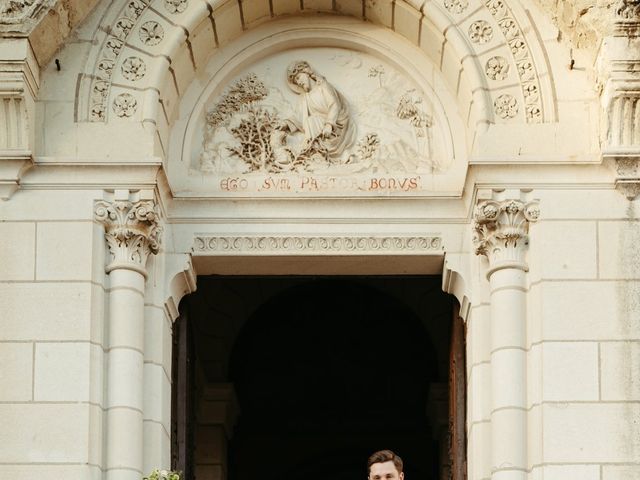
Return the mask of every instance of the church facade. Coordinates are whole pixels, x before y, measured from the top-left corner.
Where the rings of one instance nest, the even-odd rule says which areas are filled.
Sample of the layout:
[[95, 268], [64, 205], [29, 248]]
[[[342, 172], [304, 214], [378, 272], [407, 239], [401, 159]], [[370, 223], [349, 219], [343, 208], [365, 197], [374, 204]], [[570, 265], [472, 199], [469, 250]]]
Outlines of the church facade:
[[[366, 277], [423, 277], [451, 296], [463, 333], [462, 413], [441, 414], [442, 424], [463, 425], [438, 445], [462, 456], [436, 471], [441, 478], [480, 480], [625, 480], [640, 477], [640, 228], [636, 197], [640, 192], [640, 3], [634, 0], [592, 2], [508, 0], [6, 0], [0, 3], [0, 360], [0, 477], [8, 479], [139, 480], [154, 468], [171, 468], [180, 447], [181, 383], [176, 326], [186, 315], [185, 303], [215, 278]], [[193, 409], [195, 455], [188, 467], [196, 480], [234, 480], [226, 452], [238, 413], [233, 383], [203, 362]]]

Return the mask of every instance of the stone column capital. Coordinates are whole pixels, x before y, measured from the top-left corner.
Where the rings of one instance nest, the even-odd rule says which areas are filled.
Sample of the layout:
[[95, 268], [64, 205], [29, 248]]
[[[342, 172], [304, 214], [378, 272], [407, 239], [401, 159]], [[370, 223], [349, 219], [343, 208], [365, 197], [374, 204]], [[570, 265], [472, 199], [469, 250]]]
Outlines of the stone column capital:
[[157, 211], [155, 202], [148, 200], [133, 201], [121, 200], [110, 201], [100, 200], [94, 204], [94, 218], [105, 226], [105, 236], [110, 252], [112, 260], [106, 267], [107, 274], [116, 269], [127, 269], [137, 271], [146, 277], [146, 271], [145, 267], [148, 256], [159, 252], [161, 228], [159, 224]]
[[484, 200], [479, 202], [474, 213], [474, 239], [475, 251], [477, 255], [483, 255], [488, 258], [490, 267], [486, 277], [490, 277], [493, 272], [505, 268], [514, 268], [527, 271], [528, 267], [525, 260], [525, 256], [529, 241], [529, 224], [538, 220], [540, 214], [538, 201], [506, 200]]
[[627, 20], [635, 20], [640, 18], [640, 0], [618, 0], [615, 9], [616, 15], [618, 19]]

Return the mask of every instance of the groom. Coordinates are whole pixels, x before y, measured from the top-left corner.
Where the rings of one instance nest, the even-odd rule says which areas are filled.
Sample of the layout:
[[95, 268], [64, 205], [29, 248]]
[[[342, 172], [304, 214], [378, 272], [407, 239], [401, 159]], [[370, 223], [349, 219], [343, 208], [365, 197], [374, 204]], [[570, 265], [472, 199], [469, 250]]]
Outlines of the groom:
[[371, 455], [368, 460], [368, 480], [404, 480], [403, 466], [403, 462], [401, 458], [393, 452], [389, 450], [382, 450]]

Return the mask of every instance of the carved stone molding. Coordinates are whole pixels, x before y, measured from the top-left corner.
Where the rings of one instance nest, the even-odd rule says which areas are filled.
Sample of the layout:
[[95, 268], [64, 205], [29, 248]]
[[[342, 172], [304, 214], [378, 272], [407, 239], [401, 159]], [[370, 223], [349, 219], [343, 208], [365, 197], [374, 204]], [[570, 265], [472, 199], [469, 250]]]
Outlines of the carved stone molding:
[[196, 280], [197, 276], [192, 263], [190, 254], [178, 253], [165, 253], [164, 257], [165, 269], [165, 300], [164, 305], [166, 314], [172, 322], [176, 320], [180, 314], [179, 309], [179, 305], [182, 298], [189, 293], [196, 291], [197, 285]]
[[[484, 0], [484, 5], [497, 23], [509, 47], [510, 52], [517, 67], [517, 71], [524, 100], [523, 112], [527, 123], [543, 123], [544, 115], [539, 77], [533, 58], [531, 48], [526, 39], [524, 31], [520, 25], [508, 4], [505, 0]], [[504, 119], [514, 118], [518, 112], [511, 107], [506, 109], [495, 106], [497, 115]], [[495, 100], [498, 104], [504, 95]], [[515, 98], [510, 104], [516, 102]]]
[[39, 18], [54, 4], [56, 0], [0, 0], [0, 32], [12, 31], [25, 33], [36, 24]]
[[[156, 22], [148, 21], [138, 28], [137, 26], [143, 15], [151, 6], [152, 0], [129, 0], [119, 13], [119, 17], [110, 33], [105, 36], [100, 45], [97, 67], [91, 76], [91, 81], [88, 120], [92, 122], [104, 122], [108, 120], [112, 81], [115, 66], [120, 63], [122, 54], [129, 39], [136, 31], [145, 45], [156, 45], [164, 38], [164, 31], [161, 25]], [[137, 110], [138, 101], [133, 92], [118, 95], [111, 103], [112, 110], [118, 118], [131, 118]], [[120, 68], [123, 75], [127, 80], [136, 81], [144, 77], [147, 67], [142, 59], [135, 57], [129, 57], [123, 60]], [[186, 1], [179, 0], [167, 2], [172, 5], [186, 5]]]
[[540, 214], [538, 202], [534, 201], [526, 202], [519, 200], [510, 199], [501, 201], [493, 200], [480, 201], [475, 210], [474, 239], [475, 251], [477, 255], [483, 255], [488, 258], [490, 268], [487, 276], [502, 268], [516, 268], [527, 271], [528, 267], [525, 260], [525, 256], [529, 240], [529, 224], [538, 220]]
[[616, 29], [617, 33], [637, 34], [637, 29], [640, 22], [640, 0], [620, 0], [616, 7]]
[[127, 201], [108, 201], [100, 200], [94, 204], [94, 218], [105, 226], [105, 236], [112, 260], [106, 267], [107, 273], [119, 268], [134, 270], [146, 276], [145, 264], [149, 255], [158, 253], [159, 249], [161, 229], [158, 222], [158, 217], [155, 202], [147, 200], [143, 200], [135, 202]]
[[629, 200], [634, 200], [640, 193], [640, 157], [636, 155], [624, 157], [623, 156], [615, 158], [615, 171], [616, 175], [615, 184], [615, 188]]
[[305, 236], [217, 236], [199, 235], [194, 238], [193, 255], [262, 255], [269, 253], [286, 255], [291, 254], [304, 254], [309, 255], [328, 254], [347, 254], [351, 253], [366, 254], [400, 254], [410, 252], [436, 253], [442, 250], [442, 239], [438, 236], [398, 236], [394, 237], [360, 236], [343, 236], [327, 237]]
[[625, 0], [618, 2], [615, 12], [614, 28], [610, 35], [605, 38], [598, 59], [599, 82], [602, 89], [601, 103], [606, 123], [606, 130], [603, 139], [603, 159], [609, 161], [615, 172], [614, 184], [617, 190], [630, 200], [634, 199], [640, 191], [640, 176], [636, 170], [640, 159], [640, 0]]
[[0, 198], [7, 201], [18, 188], [23, 173], [32, 166], [32, 154], [34, 139], [35, 100], [39, 87], [39, 71], [29, 44], [26, 39], [2, 39], [8, 45], [6, 51], [10, 53], [9, 58], [4, 58], [0, 66]]

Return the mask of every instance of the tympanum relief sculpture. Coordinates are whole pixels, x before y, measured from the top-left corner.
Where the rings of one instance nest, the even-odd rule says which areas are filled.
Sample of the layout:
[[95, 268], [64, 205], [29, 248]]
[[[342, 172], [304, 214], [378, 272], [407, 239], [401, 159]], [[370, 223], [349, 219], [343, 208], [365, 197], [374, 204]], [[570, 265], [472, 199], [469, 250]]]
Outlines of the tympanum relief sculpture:
[[331, 191], [360, 192], [418, 192], [422, 187], [422, 178], [444, 172], [450, 163], [443, 151], [443, 140], [433, 117], [431, 100], [405, 76], [371, 56], [346, 50], [322, 48], [286, 52], [261, 61], [239, 75], [208, 104], [203, 127], [203, 143], [198, 155], [192, 159], [192, 173], [204, 176], [214, 190], [232, 192], [275, 192], [286, 193]]

